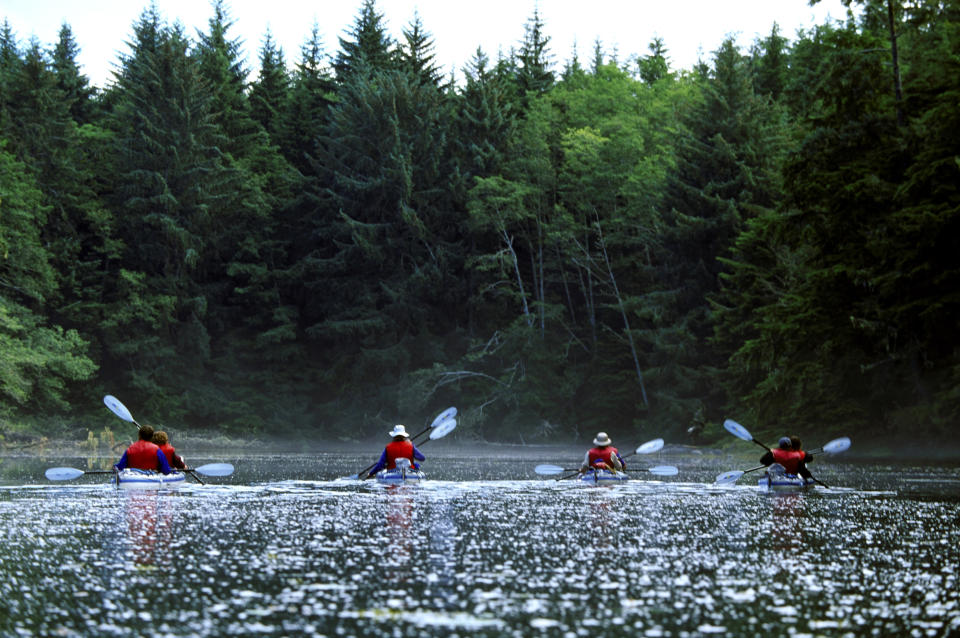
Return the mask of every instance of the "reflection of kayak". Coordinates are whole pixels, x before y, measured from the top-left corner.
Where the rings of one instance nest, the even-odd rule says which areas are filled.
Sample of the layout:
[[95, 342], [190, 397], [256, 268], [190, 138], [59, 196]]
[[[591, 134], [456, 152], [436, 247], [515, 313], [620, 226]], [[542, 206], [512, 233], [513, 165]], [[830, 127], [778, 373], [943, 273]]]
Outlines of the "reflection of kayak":
[[589, 469], [580, 475], [579, 479], [582, 484], [588, 485], [609, 484], [627, 481], [629, 478], [627, 474], [623, 472], [608, 470], [599, 470]]
[[116, 480], [118, 486], [122, 488], [151, 490], [177, 488], [185, 482], [185, 474], [176, 470], [167, 475], [157, 472], [128, 468], [117, 473]]
[[374, 476], [378, 483], [392, 484], [417, 484], [425, 478], [425, 474], [421, 471], [413, 469], [407, 469], [397, 468], [395, 469], [385, 469], [379, 472]]
[[768, 473], [757, 481], [760, 488], [775, 491], [797, 491], [806, 489], [812, 487], [816, 482], [811, 479], [805, 479], [797, 475], [787, 474]]

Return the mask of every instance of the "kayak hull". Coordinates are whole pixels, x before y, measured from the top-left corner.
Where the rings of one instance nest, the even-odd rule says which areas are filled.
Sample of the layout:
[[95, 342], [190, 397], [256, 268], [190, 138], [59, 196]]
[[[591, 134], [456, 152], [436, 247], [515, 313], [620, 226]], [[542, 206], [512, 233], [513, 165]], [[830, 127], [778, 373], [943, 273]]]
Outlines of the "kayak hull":
[[768, 474], [758, 479], [758, 486], [762, 489], [773, 491], [802, 491], [810, 488], [815, 485], [815, 481], [795, 475], [787, 474]]
[[626, 473], [622, 472], [607, 470], [597, 470], [589, 469], [580, 475], [579, 480], [580, 484], [585, 485], [604, 485], [615, 484], [627, 481], [629, 477]]
[[404, 470], [396, 469], [389, 470], [385, 469], [375, 475], [376, 482], [384, 484], [418, 484], [425, 479], [425, 475], [422, 471], [409, 469]]
[[128, 468], [119, 472], [115, 479], [118, 487], [125, 489], [154, 490], [177, 488], [185, 482], [186, 474], [175, 470], [167, 475], [161, 473]]

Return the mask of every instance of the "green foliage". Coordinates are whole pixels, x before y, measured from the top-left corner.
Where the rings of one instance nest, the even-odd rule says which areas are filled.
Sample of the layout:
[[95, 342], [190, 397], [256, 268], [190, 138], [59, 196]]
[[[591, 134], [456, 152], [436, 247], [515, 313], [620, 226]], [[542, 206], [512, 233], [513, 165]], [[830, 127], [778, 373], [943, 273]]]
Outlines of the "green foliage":
[[416, 14], [394, 43], [373, 0], [365, 0], [329, 66], [315, 24], [291, 73], [268, 31], [256, 81], [249, 81], [225, 2], [217, 0], [207, 29], [194, 40], [150, 6], [137, 20], [113, 85], [98, 93], [80, 73], [71, 29], [65, 24], [50, 52], [33, 39], [21, 44], [6, 21], [0, 28], [0, 409], [3, 418], [93, 409], [90, 396], [130, 393], [145, 413], [215, 432], [294, 435], [312, 439], [379, 437], [391, 423], [427, 421], [450, 404], [461, 408], [459, 436], [532, 441], [594, 434], [680, 440], [693, 418], [711, 438], [728, 412], [747, 415], [760, 433], [796, 428], [809, 434], [944, 432], [960, 414], [957, 324], [960, 278], [954, 239], [958, 233], [960, 24], [953, 2], [894, 3], [891, 25], [886, 2], [854, 0], [861, 17], [816, 27], [790, 43], [775, 26], [744, 55], [730, 40], [692, 70], [671, 71], [666, 44], [654, 38], [647, 54], [621, 65], [597, 44], [588, 69], [575, 58], [554, 74], [546, 26], [535, 9], [517, 51], [491, 62], [479, 48], [459, 84], [444, 82], [433, 52], [433, 39]]

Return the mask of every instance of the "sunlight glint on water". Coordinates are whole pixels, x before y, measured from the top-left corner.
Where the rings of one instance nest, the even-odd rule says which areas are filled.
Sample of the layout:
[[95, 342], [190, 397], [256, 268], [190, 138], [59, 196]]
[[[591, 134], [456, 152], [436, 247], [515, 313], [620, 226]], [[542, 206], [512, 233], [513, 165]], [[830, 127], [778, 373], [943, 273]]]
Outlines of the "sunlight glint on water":
[[956, 469], [943, 469], [946, 488], [937, 492], [896, 489], [899, 474], [887, 476], [883, 489], [866, 489], [855, 470], [829, 475], [832, 484], [854, 486], [799, 495], [766, 495], [746, 481], [727, 489], [705, 484], [685, 470], [674, 480], [592, 488], [544, 479], [428, 481], [420, 487], [387, 489], [368, 482], [276, 477], [253, 461], [233, 479], [161, 494], [122, 492], [93, 482], [5, 486], [0, 493], [0, 635], [140, 635], [148, 625], [161, 636], [219, 635], [587, 636], [615, 626], [632, 635], [782, 635], [785, 628], [798, 635], [946, 635], [960, 630], [960, 501]]

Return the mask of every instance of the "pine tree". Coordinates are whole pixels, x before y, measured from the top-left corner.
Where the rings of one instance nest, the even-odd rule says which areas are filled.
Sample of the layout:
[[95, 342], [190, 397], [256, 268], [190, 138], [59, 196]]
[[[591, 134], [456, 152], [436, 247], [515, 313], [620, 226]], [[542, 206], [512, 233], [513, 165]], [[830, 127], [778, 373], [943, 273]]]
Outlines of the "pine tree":
[[433, 52], [434, 44], [431, 33], [425, 31], [418, 12], [414, 17], [409, 26], [403, 29], [404, 42], [400, 46], [398, 53], [398, 60], [399, 68], [411, 74], [423, 83], [439, 87], [442, 81], [442, 77]]
[[337, 54], [333, 65], [338, 83], [344, 84], [357, 74], [365, 76], [395, 68], [394, 43], [389, 36], [383, 23], [383, 15], [377, 11], [375, 0], [365, 0], [355, 21], [352, 30], [348, 32], [348, 38], [339, 38], [340, 50]]
[[269, 29], [265, 35], [260, 52], [260, 67], [257, 79], [251, 87], [249, 97], [251, 117], [267, 131], [273, 143], [279, 146], [283, 141], [284, 114], [289, 100], [291, 82], [286, 67], [282, 50], [277, 46]]

